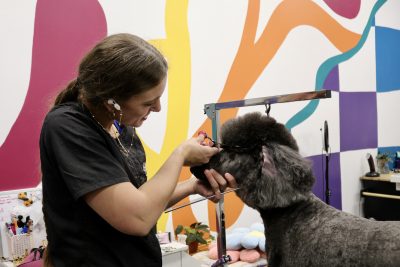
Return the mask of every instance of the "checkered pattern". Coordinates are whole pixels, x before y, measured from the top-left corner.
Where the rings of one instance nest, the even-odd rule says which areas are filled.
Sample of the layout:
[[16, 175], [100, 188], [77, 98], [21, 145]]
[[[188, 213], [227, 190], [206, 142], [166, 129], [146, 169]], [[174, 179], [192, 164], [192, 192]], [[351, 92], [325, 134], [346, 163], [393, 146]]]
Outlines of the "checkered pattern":
[[[400, 101], [400, 30], [382, 25], [377, 27], [375, 19], [371, 28], [370, 35], [359, 52], [360, 56], [356, 55], [352, 58], [334, 67], [324, 81], [324, 88], [338, 93], [340, 139], [339, 140], [338, 151], [333, 151], [330, 156], [329, 171], [330, 188], [332, 192], [331, 203], [334, 207], [357, 214], [361, 213], [358, 207], [360, 187], [359, 178], [363, 173], [368, 171], [368, 166], [365, 157], [366, 153], [393, 152], [400, 150], [400, 131], [398, 125], [398, 108]], [[325, 154], [309, 156], [314, 164], [314, 170], [317, 180], [313, 190], [316, 195], [324, 200], [325, 184], [324, 180], [325, 170]], [[376, 72], [376, 83], [371, 82], [372, 78], [369, 74]], [[374, 61], [369, 59], [371, 55], [375, 57]], [[371, 66], [370, 61], [375, 62], [375, 66]], [[348, 70], [353, 70], [350, 76]]]

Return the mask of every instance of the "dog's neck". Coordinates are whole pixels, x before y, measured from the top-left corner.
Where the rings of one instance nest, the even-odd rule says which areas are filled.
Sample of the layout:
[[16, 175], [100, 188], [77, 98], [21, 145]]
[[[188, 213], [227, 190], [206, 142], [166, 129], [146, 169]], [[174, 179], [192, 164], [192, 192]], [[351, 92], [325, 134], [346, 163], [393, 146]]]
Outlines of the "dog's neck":
[[315, 198], [314, 194], [310, 192], [305, 199], [294, 203], [289, 206], [281, 208], [274, 208], [258, 209], [259, 213], [260, 213], [266, 227], [274, 225], [281, 222], [282, 220], [285, 221], [290, 220], [289, 216], [294, 216], [299, 213], [303, 213], [308, 210], [310, 206], [314, 203]]

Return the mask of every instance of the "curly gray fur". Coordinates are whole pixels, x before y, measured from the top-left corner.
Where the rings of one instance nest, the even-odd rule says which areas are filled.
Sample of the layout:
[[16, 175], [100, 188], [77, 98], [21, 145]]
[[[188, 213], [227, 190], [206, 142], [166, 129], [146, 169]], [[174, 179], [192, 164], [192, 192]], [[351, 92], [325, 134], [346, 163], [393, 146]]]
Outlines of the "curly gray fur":
[[355, 216], [338, 210], [324, 203], [314, 196], [311, 189], [315, 179], [312, 173], [312, 166], [310, 162], [299, 154], [297, 143], [285, 126], [260, 113], [250, 113], [226, 122], [221, 129], [221, 139], [224, 149], [210, 160], [209, 165], [221, 173], [228, 172], [235, 176], [239, 189], [236, 193], [247, 205], [259, 211], [266, 227], [266, 249], [268, 256], [269, 266], [379, 266], [400, 266], [400, 222], [378, 222]]

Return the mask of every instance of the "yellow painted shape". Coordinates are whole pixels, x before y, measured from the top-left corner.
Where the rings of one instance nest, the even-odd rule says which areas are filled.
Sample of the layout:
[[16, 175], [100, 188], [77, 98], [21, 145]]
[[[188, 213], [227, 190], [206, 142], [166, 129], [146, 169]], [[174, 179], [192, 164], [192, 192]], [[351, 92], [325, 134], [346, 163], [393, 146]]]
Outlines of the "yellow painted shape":
[[[188, 0], [169, 0], [166, 4], [166, 19], [165, 23], [166, 31], [166, 39], [153, 40], [148, 41], [160, 50], [167, 59], [169, 67], [168, 76], [168, 104], [166, 130], [162, 147], [160, 153], [155, 152], [147, 144], [143, 144], [146, 152], [148, 177], [153, 177], [175, 148], [188, 137], [189, 120], [191, 72], [191, 62], [189, 34], [187, 26], [187, 16]], [[163, 214], [160, 218], [157, 225], [158, 230], [165, 231], [167, 221], [169, 214]]]

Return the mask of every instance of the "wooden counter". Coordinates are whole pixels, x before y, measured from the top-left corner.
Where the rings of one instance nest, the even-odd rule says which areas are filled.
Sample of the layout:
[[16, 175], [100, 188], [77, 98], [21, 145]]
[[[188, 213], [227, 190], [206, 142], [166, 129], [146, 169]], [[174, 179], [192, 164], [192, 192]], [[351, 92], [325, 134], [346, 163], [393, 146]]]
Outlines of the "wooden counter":
[[368, 218], [374, 218], [377, 220], [400, 220], [400, 174], [392, 172], [388, 174], [382, 174], [378, 177], [370, 177], [364, 176], [360, 177], [362, 184], [361, 196], [364, 200], [363, 207], [364, 216]]
[[380, 174], [380, 176], [378, 177], [371, 177], [363, 176], [359, 178], [362, 180], [368, 180], [375, 181], [390, 182], [391, 178], [394, 173], [390, 172], [392, 173], [386, 174]]

